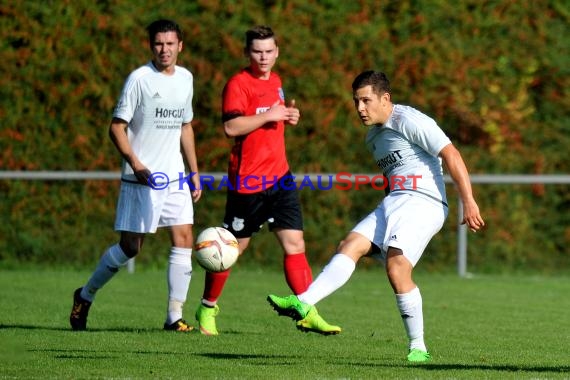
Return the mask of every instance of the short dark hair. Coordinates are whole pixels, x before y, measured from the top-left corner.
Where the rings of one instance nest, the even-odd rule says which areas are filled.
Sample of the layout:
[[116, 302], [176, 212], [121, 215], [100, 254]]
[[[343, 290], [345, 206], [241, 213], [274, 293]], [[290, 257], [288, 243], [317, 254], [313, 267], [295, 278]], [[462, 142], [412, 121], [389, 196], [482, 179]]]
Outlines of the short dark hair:
[[245, 36], [245, 50], [248, 52], [254, 40], [263, 40], [273, 38], [277, 44], [277, 40], [273, 31], [270, 26], [264, 25], [258, 25], [246, 31]]
[[167, 19], [160, 19], [155, 21], [148, 25], [146, 29], [148, 33], [148, 37], [151, 48], [157, 33], [176, 32], [178, 40], [181, 41], [183, 40], [183, 34], [181, 29], [179, 25], [175, 22], [171, 20]]
[[384, 93], [391, 93], [390, 83], [386, 75], [382, 72], [371, 70], [360, 73], [355, 79], [352, 84], [352, 88], [353, 92], [354, 92], [360, 88], [370, 85], [372, 88], [374, 93], [381, 95]]

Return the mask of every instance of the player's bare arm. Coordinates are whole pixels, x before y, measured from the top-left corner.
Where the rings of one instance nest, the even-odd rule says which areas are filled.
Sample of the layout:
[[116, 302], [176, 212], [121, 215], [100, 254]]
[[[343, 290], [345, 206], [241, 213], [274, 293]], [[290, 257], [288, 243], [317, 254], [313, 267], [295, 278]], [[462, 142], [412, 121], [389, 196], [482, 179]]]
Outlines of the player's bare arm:
[[485, 224], [480, 214], [479, 208], [474, 198], [468, 172], [460, 153], [452, 144], [449, 144], [441, 150], [440, 154], [447, 169], [458, 190], [463, 206], [463, 217], [462, 224], [466, 224], [474, 232], [475, 232], [482, 228]]
[[191, 191], [193, 200], [194, 202], [198, 202], [202, 195], [200, 180], [195, 144], [195, 136], [192, 124], [190, 122], [182, 125], [181, 130], [181, 144], [184, 157], [189, 167], [191, 173], [195, 173], [191, 176], [191, 180], [194, 186], [194, 190]]
[[134, 153], [128, 139], [127, 132], [128, 122], [118, 118], [113, 118], [109, 130], [109, 135], [114, 144], [119, 152], [131, 167], [139, 183], [147, 185], [148, 181], [151, 176], [150, 170], [142, 163]]
[[276, 101], [267, 111], [259, 114], [246, 116], [239, 116], [225, 122], [224, 125], [224, 130], [227, 137], [234, 137], [246, 135], [270, 122], [282, 121], [287, 121], [291, 118], [294, 111], [277, 101]]

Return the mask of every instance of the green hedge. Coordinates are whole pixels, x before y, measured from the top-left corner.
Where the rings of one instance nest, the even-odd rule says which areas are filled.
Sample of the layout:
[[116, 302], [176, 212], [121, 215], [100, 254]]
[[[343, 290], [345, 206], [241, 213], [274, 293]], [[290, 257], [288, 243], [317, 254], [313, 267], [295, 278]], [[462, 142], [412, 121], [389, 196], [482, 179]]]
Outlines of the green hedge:
[[[75, 1], [26, 1], [0, 5], [2, 73], [0, 77], [0, 170], [118, 170], [119, 158], [107, 135], [111, 112], [127, 73], [150, 59], [144, 27], [156, 17], [174, 17], [185, 30], [185, 48], [179, 61], [195, 74], [195, 124], [201, 171], [225, 171], [230, 142], [223, 135], [220, 120], [220, 92], [227, 78], [247, 63], [242, 55], [243, 32], [253, 24], [268, 23], [279, 33], [280, 55], [277, 70], [283, 77], [287, 97], [296, 99], [303, 115], [300, 125], [287, 131], [289, 159], [295, 172], [373, 172], [377, 170], [363, 145], [364, 131], [353, 111], [350, 84], [356, 73], [371, 68], [384, 70], [392, 80], [395, 102], [413, 105], [433, 116], [460, 148], [472, 173], [560, 174], [570, 172], [568, 157], [570, 95], [568, 32], [570, 11], [563, 1], [516, 2], [504, 1], [461, 2], [431, 1], [199, 1], [140, 2], [79, 0]], [[0, 261], [6, 265], [30, 262], [80, 265], [91, 264], [116, 237], [112, 227], [118, 183], [105, 181], [63, 182], [1, 181], [0, 210], [9, 220], [0, 226]], [[553, 271], [568, 268], [570, 235], [568, 186], [536, 186], [476, 185], [475, 190], [489, 228], [470, 237], [470, 269], [484, 271], [538, 270]], [[382, 197], [370, 190], [347, 192], [302, 192], [310, 255], [315, 264], [323, 264], [347, 230]], [[454, 209], [444, 229], [430, 246], [424, 259], [429, 270], [447, 270], [454, 267], [456, 223]], [[219, 223], [223, 213], [223, 195], [210, 191], [196, 207], [197, 228]], [[281, 260], [277, 244], [271, 234], [258, 236], [245, 259], [275, 265]], [[165, 232], [147, 240], [141, 262], [162, 263], [168, 241]], [[455, 198], [453, 186], [449, 186], [450, 198]]]

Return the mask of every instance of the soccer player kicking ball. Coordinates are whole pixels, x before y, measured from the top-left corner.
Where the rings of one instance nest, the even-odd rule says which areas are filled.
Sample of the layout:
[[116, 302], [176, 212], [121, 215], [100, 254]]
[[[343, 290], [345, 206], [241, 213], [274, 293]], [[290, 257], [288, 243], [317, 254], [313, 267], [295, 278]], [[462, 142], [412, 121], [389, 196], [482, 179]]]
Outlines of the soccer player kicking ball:
[[353, 273], [356, 263], [361, 257], [369, 255], [378, 259], [384, 264], [409, 341], [408, 362], [425, 362], [431, 359], [424, 341], [422, 299], [420, 291], [412, 278], [412, 271], [430, 240], [441, 229], [448, 212], [441, 158], [458, 190], [464, 213], [462, 222], [475, 232], [483, 227], [484, 223], [473, 195], [468, 173], [461, 155], [433, 119], [411, 107], [392, 103], [390, 84], [384, 72], [366, 71], [357, 76], [352, 85], [354, 103], [362, 123], [370, 128], [366, 138], [366, 144], [386, 178], [407, 179], [396, 186], [388, 183], [387, 194], [382, 201], [370, 214], [360, 221], [339, 245], [337, 252], [306, 291], [296, 296], [279, 297], [269, 294], [268, 301], [279, 314], [288, 316], [298, 321], [297, 328], [304, 331], [319, 331], [308, 326], [306, 319], [319, 301], [331, 294], [345, 284]]

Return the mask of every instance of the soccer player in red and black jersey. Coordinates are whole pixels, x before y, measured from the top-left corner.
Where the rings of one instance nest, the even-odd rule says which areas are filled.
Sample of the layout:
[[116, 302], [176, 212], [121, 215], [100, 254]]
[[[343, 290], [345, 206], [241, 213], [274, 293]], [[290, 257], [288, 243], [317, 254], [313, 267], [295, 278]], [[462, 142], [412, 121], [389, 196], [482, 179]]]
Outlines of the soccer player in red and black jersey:
[[[293, 292], [299, 294], [305, 291], [312, 280], [312, 273], [305, 254], [302, 213], [299, 198], [286, 156], [284, 131], [287, 125], [297, 125], [301, 115], [293, 100], [286, 103], [280, 77], [272, 71], [279, 53], [276, 37], [269, 26], [256, 26], [246, 32], [244, 53], [249, 60], [249, 66], [230, 78], [223, 91], [222, 116], [225, 134], [235, 142], [231, 151], [228, 171], [229, 181], [223, 226], [234, 234], [239, 241], [240, 255], [246, 249], [252, 236], [267, 222], [271, 231], [275, 234], [284, 252], [284, 269], [286, 281]], [[229, 274], [229, 270], [221, 273], [207, 273], [204, 292], [196, 316], [201, 333], [207, 335], [218, 335], [215, 318], [219, 311], [217, 303]]]

